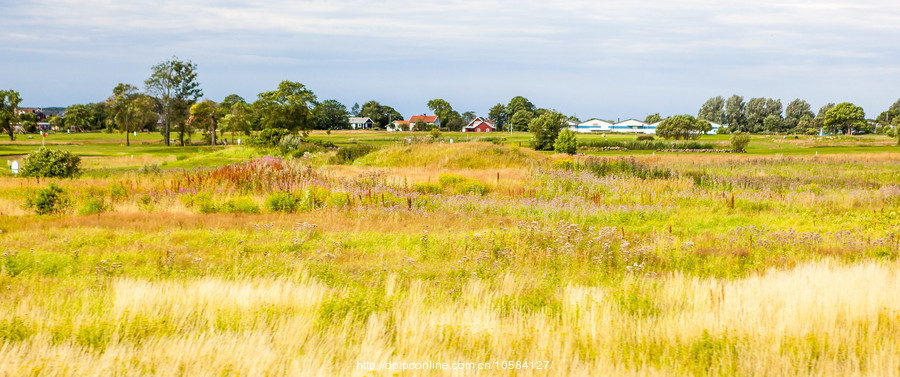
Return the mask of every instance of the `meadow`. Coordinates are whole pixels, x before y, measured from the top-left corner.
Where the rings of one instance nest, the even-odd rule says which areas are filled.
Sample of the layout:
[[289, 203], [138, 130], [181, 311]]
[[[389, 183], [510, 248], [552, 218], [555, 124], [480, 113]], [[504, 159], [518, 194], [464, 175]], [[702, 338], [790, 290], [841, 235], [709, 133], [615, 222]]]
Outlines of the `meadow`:
[[[527, 148], [528, 133], [480, 136], [448, 133], [433, 141], [423, 133], [317, 132], [310, 137], [345, 147], [368, 143], [374, 152], [339, 160], [337, 150], [286, 158], [246, 146], [162, 147], [157, 135], [141, 134], [126, 148], [120, 135], [50, 135], [47, 145], [81, 154], [86, 171], [76, 179], [37, 179], [12, 176], [5, 168], [0, 178], [0, 376], [139, 375], [230, 376], [633, 375], [900, 375], [900, 149], [893, 138], [754, 136], [746, 154], [659, 153], [652, 151], [589, 152], [575, 156], [540, 153]], [[63, 189], [60, 212], [40, 216], [24, 204], [52, 183]], [[40, 139], [0, 143], [0, 159], [16, 159], [40, 147]], [[393, 370], [376, 367], [380, 363], [461, 363], [456, 370]], [[632, 140], [632, 135], [584, 135], [581, 140]], [[699, 140], [726, 149], [727, 136], [708, 136]]]

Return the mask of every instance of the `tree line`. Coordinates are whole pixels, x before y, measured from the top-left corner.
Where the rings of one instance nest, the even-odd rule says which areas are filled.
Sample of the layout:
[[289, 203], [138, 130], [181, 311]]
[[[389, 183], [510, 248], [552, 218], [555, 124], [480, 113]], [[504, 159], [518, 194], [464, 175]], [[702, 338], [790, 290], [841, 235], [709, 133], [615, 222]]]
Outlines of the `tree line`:
[[726, 99], [721, 96], [716, 96], [709, 99], [700, 107], [697, 118], [726, 125], [729, 132], [770, 133], [817, 134], [821, 131], [832, 133], [854, 134], [863, 133], [889, 134], [894, 137], [896, 127], [900, 125], [900, 98], [875, 119], [866, 119], [864, 109], [847, 101], [839, 104], [829, 103], [821, 107], [814, 113], [809, 103], [799, 98], [793, 100], [783, 107], [780, 99], [757, 97], [745, 101], [743, 96], [735, 94]]

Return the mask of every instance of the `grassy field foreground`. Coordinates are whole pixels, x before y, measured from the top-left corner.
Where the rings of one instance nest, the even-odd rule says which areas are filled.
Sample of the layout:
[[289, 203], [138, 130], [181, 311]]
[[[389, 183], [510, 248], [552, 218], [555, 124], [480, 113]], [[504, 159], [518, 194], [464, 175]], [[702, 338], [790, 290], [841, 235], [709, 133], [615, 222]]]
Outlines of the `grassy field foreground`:
[[[96, 170], [74, 180], [39, 180], [0, 176], [0, 375], [306, 375], [310, 376], [481, 375], [899, 375], [900, 368], [900, 154], [891, 152], [785, 156], [719, 155], [549, 156], [522, 148], [481, 143], [391, 145], [344, 165], [333, 165], [328, 155], [281, 160], [231, 148], [198, 158], [238, 158], [233, 164], [186, 169], [118, 169]], [[50, 181], [62, 187], [70, 205], [60, 215], [36, 216], [22, 204]], [[390, 370], [361, 366], [361, 362], [444, 363], [490, 363], [488, 370]], [[549, 368], [517, 367], [516, 362], [549, 362]]]

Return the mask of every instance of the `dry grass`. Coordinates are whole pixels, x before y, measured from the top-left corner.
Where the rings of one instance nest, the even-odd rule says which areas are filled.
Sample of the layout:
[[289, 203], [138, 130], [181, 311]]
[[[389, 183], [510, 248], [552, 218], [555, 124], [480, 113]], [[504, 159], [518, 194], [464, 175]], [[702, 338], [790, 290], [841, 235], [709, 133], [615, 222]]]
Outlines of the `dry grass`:
[[[327, 328], [317, 326], [325, 300], [342, 295], [309, 278], [300, 267], [292, 277], [226, 280], [210, 278], [158, 282], [128, 278], [115, 279], [106, 290], [99, 313], [88, 307], [46, 315], [45, 303], [28, 296], [13, 307], [4, 306], [2, 316], [28, 318], [38, 333], [27, 341], [0, 346], [0, 372], [7, 374], [70, 375], [140, 375], [151, 369], [155, 374], [209, 376], [232, 372], [241, 375], [392, 375], [387, 370], [377, 373], [356, 369], [356, 361], [452, 361], [552, 360], [552, 375], [686, 374], [789, 375], [897, 375], [900, 346], [900, 279], [896, 264], [867, 263], [849, 266], [826, 261], [737, 280], [697, 279], [674, 274], [650, 283], [638, 278], [622, 283], [655, 300], [653, 313], [639, 314], [610, 287], [571, 285], [557, 290], [554, 295], [562, 304], [559, 312], [505, 312], [499, 304], [504, 297], [517, 295], [528, 282], [511, 273], [494, 286], [477, 280], [467, 283], [456, 300], [434, 291], [423, 281], [398, 282], [396, 275], [385, 279], [383, 295], [389, 304], [387, 311], [372, 313], [358, 326], [351, 314]], [[73, 340], [52, 341], [51, 329], [69, 320], [75, 330], [106, 322], [136, 324], [145, 330], [130, 328], [113, 331], [100, 353]], [[402, 375], [461, 375], [415, 370]], [[508, 371], [484, 371], [477, 375], [509, 375]], [[546, 375], [542, 372], [518, 371], [525, 375]]]

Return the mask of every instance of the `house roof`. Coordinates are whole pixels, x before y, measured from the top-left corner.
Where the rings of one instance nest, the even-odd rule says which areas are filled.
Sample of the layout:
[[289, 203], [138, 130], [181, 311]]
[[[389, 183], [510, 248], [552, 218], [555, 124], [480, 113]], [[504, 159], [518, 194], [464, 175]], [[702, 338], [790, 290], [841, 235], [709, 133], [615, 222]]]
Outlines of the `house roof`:
[[351, 117], [348, 119], [350, 124], [361, 124], [372, 120], [368, 117]]
[[435, 123], [439, 116], [415, 115], [415, 116], [411, 116], [411, 117], [408, 122], [410, 123], [414, 123], [420, 119], [424, 122], [427, 123]]
[[409, 122], [404, 120], [396, 120], [391, 123], [394, 123], [398, 125], [409, 124]]
[[477, 117], [474, 119], [466, 126], [463, 128], [474, 128], [480, 126], [481, 124], [485, 124], [492, 128], [496, 128], [493, 124], [493, 122], [488, 119], [486, 119], [481, 117]]

